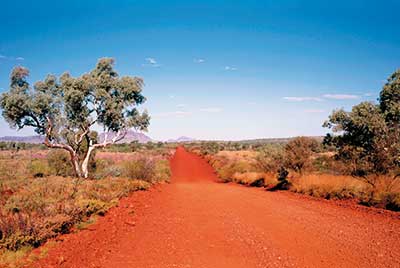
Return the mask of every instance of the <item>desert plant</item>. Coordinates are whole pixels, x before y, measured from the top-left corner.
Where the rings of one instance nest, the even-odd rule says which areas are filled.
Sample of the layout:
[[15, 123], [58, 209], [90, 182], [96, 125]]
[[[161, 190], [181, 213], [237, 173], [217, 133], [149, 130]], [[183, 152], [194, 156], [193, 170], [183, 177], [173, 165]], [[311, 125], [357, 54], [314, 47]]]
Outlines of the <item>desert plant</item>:
[[259, 153], [256, 158], [256, 164], [257, 168], [264, 172], [270, 172], [274, 173], [283, 165], [284, 159], [283, 150], [280, 148], [270, 148], [267, 150], [265, 150]]
[[70, 160], [69, 156], [67, 152], [63, 150], [53, 150], [48, 153], [47, 157], [47, 161], [52, 173], [53, 174], [57, 176], [69, 176], [73, 175], [73, 171], [71, 166], [70, 164]]
[[297, 172], [301, 173], [305, 170], [311, 166], [311, 157], [313, 153], [318, 147], [318, 143], [315, 139], [307, 137], [298, 137], [289, 141], [284, 148], [285, 166]]
[[41, 177], [48, 176], [50, 172], [47, 162], [46, 162], [42, 160], [36, 159], [32, 161], [31, 162], [28, 166], [28, 168], [33, 177]]
[[143, 157], [140, 158], [134, 161], [129, 161], [124, 163], [123, 168], [123, 173], [126, 177], [134, 179], [137, 179], [149, 182], [153, 182], [155, 178], [156, 174], [155, 167], [156, 169], [156, 163], [154, 159]]

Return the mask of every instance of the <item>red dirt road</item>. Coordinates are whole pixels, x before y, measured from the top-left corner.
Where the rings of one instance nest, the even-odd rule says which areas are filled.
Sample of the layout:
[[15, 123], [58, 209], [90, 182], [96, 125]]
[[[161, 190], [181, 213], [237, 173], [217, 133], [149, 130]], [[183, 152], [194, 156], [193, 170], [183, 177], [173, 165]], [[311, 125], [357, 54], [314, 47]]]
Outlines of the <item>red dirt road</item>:
[[267, 267], [400, 267], [400, 218], [398, 214], [369, 209], [337, 205], [333, 202], [316, 200], [288, 193], [270, 193], [263, 190], [213, 182], [216, 178], [211, 167], [202, 159], [179, 148], [171, 162], [173, 175], [171, 184], [158, 186], [149, 191], [135, 193], [130, 197], [122, 200], [120, 204], [87, 230], [62, 237], [63, 241], [50, 249], [47, 257], [31, 267], [105, 267], [109, 268], [138, 267], [170, 268]]

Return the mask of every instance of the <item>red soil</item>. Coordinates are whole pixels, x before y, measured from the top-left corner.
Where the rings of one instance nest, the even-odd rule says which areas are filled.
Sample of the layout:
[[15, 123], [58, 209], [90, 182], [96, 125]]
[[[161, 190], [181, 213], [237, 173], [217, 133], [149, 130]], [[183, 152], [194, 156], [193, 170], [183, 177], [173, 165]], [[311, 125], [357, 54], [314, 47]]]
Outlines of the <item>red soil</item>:
[[148, 191], [135, 193], [128, 198], [122, 200], [119, 206], [113, 209], [87, 230], [61, 237], [63, 241], [50, 249], [47, 257], [29, 267], [109, 267], [113, 268], [128, 267], [175, 267], [179, 268], [194, 267], [324, 267], [400, 267], [400, 222], [398, 214], [384, 212], [380, 214], [376, 209], [360, 209], [356, 207], [341, 207], [331, 201], [323, 202], [288, 193], [272, 193], [257, 189], [225, 184], [215, 183], [216, 178], [211, 167], [202, 159], [179, 147], [171, 163], [173, 175], [171, 184], [158, 186]]

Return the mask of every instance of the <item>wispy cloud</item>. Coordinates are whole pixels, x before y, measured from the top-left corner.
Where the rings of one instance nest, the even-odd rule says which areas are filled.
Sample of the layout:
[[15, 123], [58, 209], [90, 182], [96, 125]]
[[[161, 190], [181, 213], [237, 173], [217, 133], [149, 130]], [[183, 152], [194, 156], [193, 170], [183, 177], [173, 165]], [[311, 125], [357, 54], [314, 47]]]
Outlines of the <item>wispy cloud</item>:
[[305, 109], [307, 110], [303, 110], [307, 113], [324, 113], [325, 111], [326, 110], [318, 109]]
[[322, 99], [318, 97], [295, 97], [291, 96], [293, 97], [283, 97], [283, 99], [288, 101], [295, 102], [313, 101], [322, 101]]
[[200, 63], [204, 63], [205, 61], [205, 59], [199, 58], [198, 59], [194, 59], [194, 62], [200, 64]]
[[373, 96], [373, 94], [371, 93], [365, 93], [364, 96], [369, 97]]
[[226, 71], [235, 71], [238, 69], [235, 67], [229, 66], [225, 66], [224, 69]]
[[283, 99], [288, 101], [295, 102], [314, 101], [318, 101], [318, 102], [326, 100], [353, 100], [358, 99], [361, 97], [359, 95], [347, 94], [325, 94], [320, 97], [300, 96], [293, 96], [283, 97]]
[[2, 54], [1, 54], [0, 55], [0, 59], [16, 61], [22, 61], [26, 59], [22, 57], [7, 56]]
[[323, 97], [327, 99], [342, 100], [349, 100], [358, 99], [359, 97], [358, 95], [346, 94], [324, 94]]
[[184, 104], [179, 104], [178, 103], [177, 108], [181, 108], [181, 109], [186, 107], [188, 105]]
[[224, 110], [220, 107], [206, 107], [208, 108], [204, 108], [200, 109], [201, 112], [214, 113], [218, 113], [223, 111]]
[[168, 117], [175, 117], [179, 118], [186, 117], [192, 115], [192, 113], [191, 112], [181, 111], [175, 111], [173, 112], [167, 112], [154, 114], [153, 117], [165, 118]]
[[146, 63], [144, 64], [142, 64], [142, 66], [155, 67], [159, 67], [161, 66], [157, 61], [155, 58], [149, 57], [145, 59]]

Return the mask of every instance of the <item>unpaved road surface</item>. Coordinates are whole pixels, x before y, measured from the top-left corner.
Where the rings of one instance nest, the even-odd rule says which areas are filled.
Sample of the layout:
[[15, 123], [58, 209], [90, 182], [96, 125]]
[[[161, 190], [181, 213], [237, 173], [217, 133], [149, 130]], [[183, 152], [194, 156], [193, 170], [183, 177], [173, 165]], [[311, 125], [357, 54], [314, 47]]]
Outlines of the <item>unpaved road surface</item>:
[[258, 189], [218, 183], [212, 169], [205, 161], [179, 147], [171, 163], [173, 174], [172, 184], [158, 186], [149, 191], [135, 193], [130, 197], [122, 200], [120, 204], [88, 229], [74, 234], [63, 236], [61, 242], [49, 249], [47, 257], [36, 263], [31, 267], [103, 267], [112, 268], [135, 267], [142, 268], [151, 267], [158, 268], [169, 267], [173, 268], [276, 267], [400, 267], [400, 220], [398, 214], [353, 206], [339, 205], [331, 201], [316, 200], [289, 193], [273, 193]]

